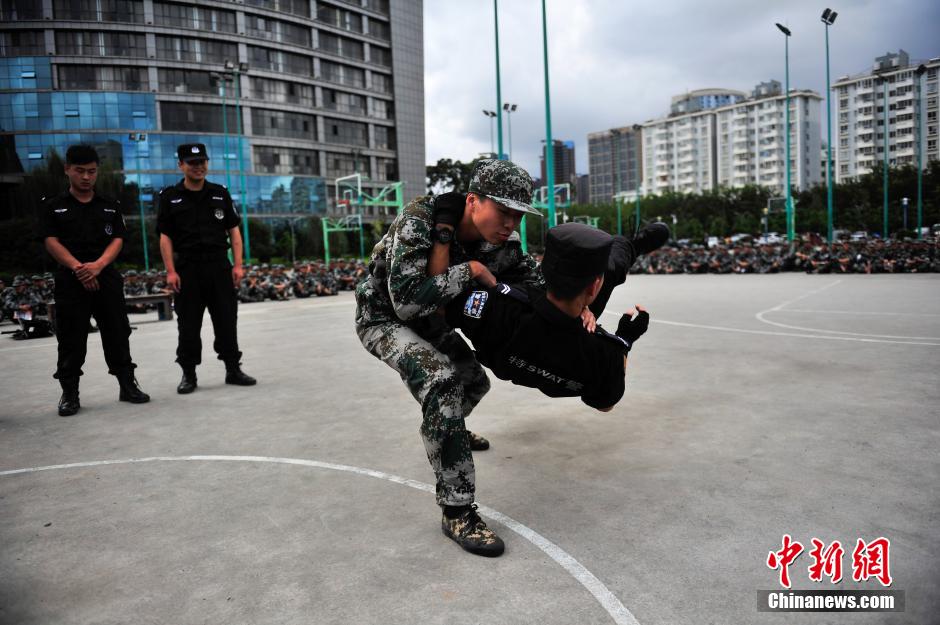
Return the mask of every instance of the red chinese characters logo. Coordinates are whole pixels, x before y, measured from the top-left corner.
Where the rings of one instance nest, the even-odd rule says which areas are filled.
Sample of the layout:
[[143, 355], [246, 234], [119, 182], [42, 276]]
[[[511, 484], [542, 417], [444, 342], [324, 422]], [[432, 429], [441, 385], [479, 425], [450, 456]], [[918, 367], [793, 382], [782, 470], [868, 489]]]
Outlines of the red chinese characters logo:
[[872, 577], [876, 578], [883, 586], [890, 586], [892, 582], [889, 566], [889, 553], [890, 541], [882, 536], [866, 544], [860, 537], [852, 554], [853, 562], [853, 581], [864, 581]]
[[[880, 537], [867, 543], [862, 538], [858, 539], [852, 554], [852, 579], [857, 582], [866, 581], [873, 577], [885, 587], [892, 585], [889, 557], [890, 541], [886, 538]], [[810, 581], [821, 582], [827, 576], [832, 584], [838, 584], [843, 578], [842, 561], [846, 551], [838, 539], [829, 545], [814, 536], [811, 540], [812, 548], [808, 553], [813, 562], [807, 567]], [[804, 551], [804, 546], [798, 541], [793, 540], [789, 534], [784, 534], [780, 551], [769, 551], [766, 563], [770, 569], [779, 571], [779, 584], [786, 588], [791, 588], [789, 568]]]
[[776, 552], [770, 552], [767, 559], [767, 566], [772, 569], [780, 569], [780, 584], [787, 588], [791, 587], [788, 568], [803, 551], [803, 546], [800, 542], [791, 541], [791, 536], [787, 534], [783, 536], [782, 549]]

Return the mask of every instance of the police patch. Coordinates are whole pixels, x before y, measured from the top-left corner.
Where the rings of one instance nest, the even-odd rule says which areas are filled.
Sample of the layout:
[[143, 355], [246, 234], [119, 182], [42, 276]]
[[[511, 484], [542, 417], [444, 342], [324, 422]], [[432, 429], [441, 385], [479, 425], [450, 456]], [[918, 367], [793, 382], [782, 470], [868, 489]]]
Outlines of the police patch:
[[475, 291], [467, 298], [464, 308], [464, 314], [470, 317], [479, 319], [482, 316], [483, 308], [488, 298], [488, 293], [485, 291]]
[[219, 220], [222, 220], [224, 216], [223, 210], [221, 209], [215, 209], [214, 214], [215, 218]]
[[107, 223], [104, 229], [106, 234], [110, 236], [111, 234], [112, 236], [113, 230], [112, 225], [109, 223]]

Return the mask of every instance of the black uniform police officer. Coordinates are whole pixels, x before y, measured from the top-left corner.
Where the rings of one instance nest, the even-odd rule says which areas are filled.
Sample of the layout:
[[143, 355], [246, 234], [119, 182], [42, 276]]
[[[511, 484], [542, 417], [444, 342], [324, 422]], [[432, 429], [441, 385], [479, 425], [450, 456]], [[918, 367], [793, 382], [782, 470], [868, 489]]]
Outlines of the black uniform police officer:
[[[244, 274], [242, 263], [242, 238], [239, 230], [240, 220], [227, 189], [206, 180], [208, 157], [204, 144], [185, 144], [178, 147], [178, 166], [185, 176], [177, 185], [165, 188], [160, 194], [157, 227], [160, 237], [160, 250], [167, 272], [167, 284], [174, 292], [179, 334], [176, 360], [184, 372], [176, 391], [182, 394], [193, 392], [197, 386], [196, 367], [201, 361], [202, 344], [200, 335], [204, 312], [208, 307], [215, 335], [214, 348], [226, 367], [225, 383], [246, 386], [255, 384], [256, 380], [241, 371], [236, 329], [237, 307], [236, 291]], [[227, 259], [230, 239], [234, 266]]]
[[122, 277], [112, 264], [122, 249], [126, 228], [118, 202], [96, 194], [94, 189], [99, 159], [96, 149], [86, 145], [72, 145], [66, 152], [65, 172], [69, 180], [69, 189], [45, 202], [40, 215], [40, 227], [45, 247], [58, 264], [55, 275], [56, 333], [58, 344], [58, 360], [56, 374], [63, 391], [58, 407], [59, 416], [72, 416], [79, 410], [79, 381], [87, 351], [87, 338], [91, 315], [96, 320], [101, 336], [105, 360], [110, 374], [117, 376], [120, 387], [119, 400], [135, 403], [146, 403], [151, 398], [140, 389], [134, 375], [135, 365], [131, 358], [129, 347], [130, 326], [126, 312]]
[[634, 319], [632, 311], [622, 316], [616, 334], [611, 334], [598, 326], [593, 334], [583, 327], [582, 312], [603, 297], [604, 304], [611, 291], [605, 285], [605, 276], [616, 276], [620, 283], [636, 256], [661, 246], [669, 236], [665, 224], [653, 224], [631, 241], [621, 238], [617, 241], [607, 233], [583, 224], [569, 223], [549, 230], [546, 240], [546, 251], [541, 267], [547, 291], [533, 286], [517, 287], [501, 284], [486, 290], [473, 291], [467, 298], [456, 298], [446, 309], [447, 324], [461, 329], [473, 343], [479, 361], [492, 370], [497, 377], [539, 390], [551, 397], [578, 396], [589, 406], [606, 412], [622, 398], [627, 354], [634, 343], [647, 329], [649, 317], [641, 308]]

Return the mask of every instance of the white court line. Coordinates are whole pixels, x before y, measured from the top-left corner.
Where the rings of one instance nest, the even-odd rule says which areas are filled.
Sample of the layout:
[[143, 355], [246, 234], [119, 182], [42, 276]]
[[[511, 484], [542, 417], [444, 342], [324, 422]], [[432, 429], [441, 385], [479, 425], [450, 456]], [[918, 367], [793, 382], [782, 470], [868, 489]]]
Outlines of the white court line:
[[[779, 336], [812, 339], [864, 342], [868, 343], [880, 343], [914, 345], [933, 346], [940, 346], [940, 343], [931, 343], [916, 341], [904, 341], [849, 337], [825, 335], [817, 335], [761, 330], [753, 330], [738, 328], [690, 323], [655, 319], [650, 319], [651, 323], [655, 323], [683, 327], [741, 333], [771, 336]], [[605, 311], [602, 315], [610, 315], [619, 319], [614, 312]]]
[[[138, 463], [170, 461], [226, 461], [289, 464], [340, 471], [385, 480], [430, 493], [435, 493], [435, 486], [415, 480], [371, 469], [304, 459], [252, 456], [197, 455], [193, 456], [164, 456], [83, 462], [0, 471], [0, 476], [7, 476], [53, 470]], [[501, 523], [537, 547], [564, 569], [590, 593], [618, 625], [640, 625], [635, 617], [605, 585], [573, 557], [557, 545], [525, 525], [491, 508], [480, 505], [479, 510], [482, 514]]]
[[836, 314], [862, 315], [906, 316], [927, 317], [940, 317], [940, 314], [932, 313], [917, 313], [895, 312], [856, 311], [836, 310], [824, 310], [796, 309], [788, 308], [781, 312], [792, 313]]
[[763, 315], [773, 312], [790, 312], [782, 309], [786, 306], [816, 294], [831, 287], [841, 283], [841, 279], [823, 286], [796, 298], [789, 300], [769, 309], [756, 313], [754, 318], [766, 324], [787, 329], [808, 332], [820, 332], [828, 334], [834, 334], [855, 337], [865, 337], [871, 339], [896, 339], [940, 341], [940, 337], [905, 336], [893, 335], [883, 335], [867, 333], [860, 333], [814, 328], [780, 323], [766, 319]]

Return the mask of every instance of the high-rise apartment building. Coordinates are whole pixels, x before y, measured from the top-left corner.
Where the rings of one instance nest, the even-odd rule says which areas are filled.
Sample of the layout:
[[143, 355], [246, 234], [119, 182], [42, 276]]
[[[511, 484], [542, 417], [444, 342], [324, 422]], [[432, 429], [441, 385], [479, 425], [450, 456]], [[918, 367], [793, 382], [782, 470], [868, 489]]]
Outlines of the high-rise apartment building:
[[[907, 53], [901, 49], [898, 53], [889, 53], [876, 59], [871, 71], [838, 79], [832, 84], [833, 122], [833, 158], [836, 181], [843, 181], [870, 172], [876, 163], [884, 162], [885, 156], [885, 145], [887, 137], [887, 159], [890, 166], [909, 164], [917, 166], [917, 142], [920, 141], [922, 163], [940, 159], [938, 148], [938, 73], [940, 69], [940, 57], [924, 61], [911, 61]], [[916, 69], [922, 65], [924, 70], [919, 76]]]
[[[749, 98], [725, 105], [650, 121], [643, 124], [644, 192], [659, 194], [667, 191], [698, 192], [712, 190], [721, 186], [736, 187], [751, 184], [764, 186], [783, 194], [786, 186], [786, 147], [785, 118], [786, 98], [776, 80], [756, 86]], [[811, 91], [790, 90], [791, 186], [803, 190], [820, 180], [819, 154], [820, 148], [819, 95]]]
[[406, 199], [425, 192], [423, 84], [422, 0], [186, 0], [1, 0], [0, 9], [0, 142], [9, 158], [2, 164], [7, 179], [44, 162], [51, 149], [63, 154], [68, 144], [82, 142], [96, 146], [108, 162], [134, 181], [139, 173], [145, 201], [162, 187], [179, 180], [175, 151], [178, 143], [205, 142], [210, 155], [210, 179], [227, 184], [238, 204], [244, 198], [249, 214], [333, 213], [332, 180], [358, 172], [364, 176], [366, 189], [377, 189], [392, 181], [404, 180]]
[[639, 126], [617, 128], [588, 134], [588, 145], [590, 196], [592, 202], [608, 202], [617, 194], [623, 192], [635, 192], [642, 177], [641, 154], [641, 134]]
[[[577, 183], [575, 157], [575, 145], [573, 141], [569, 141], [553, 140], [553, 150], [552, 155], [553, 161], [554, 181], [555, 185], [567, 183], [571, 185], [573, 191]], [[542, 153], [540, 160], [540, 166], [542, 185], [547, 184], [546, 157], [546, 151], [544, 143]]]

